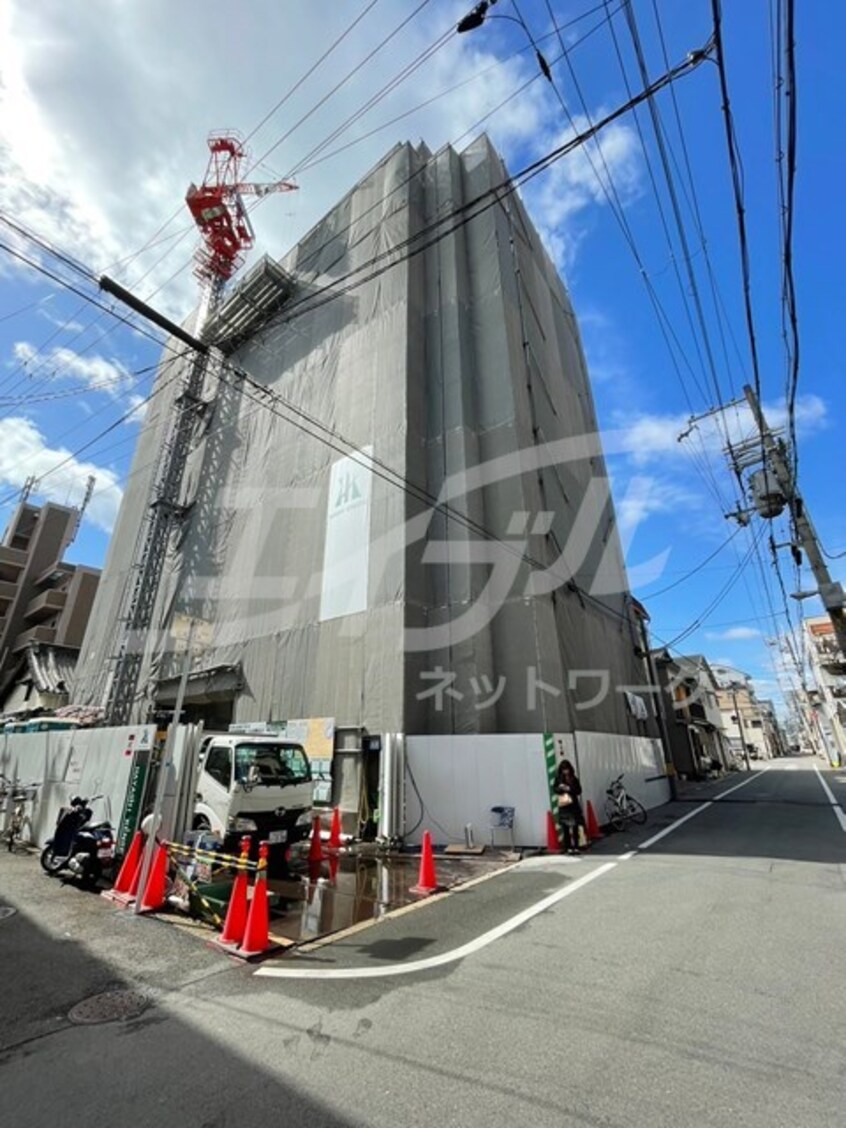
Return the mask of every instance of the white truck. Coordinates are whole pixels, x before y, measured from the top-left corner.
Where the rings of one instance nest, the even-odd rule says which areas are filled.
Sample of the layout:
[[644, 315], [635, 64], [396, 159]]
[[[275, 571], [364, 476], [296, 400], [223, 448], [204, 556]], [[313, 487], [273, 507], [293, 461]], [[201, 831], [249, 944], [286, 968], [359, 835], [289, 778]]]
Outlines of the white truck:
[[207, 734], [202, 741], [193, 820], [194, 829], [212, 832], [223, 840], [225, 849], [235, 851], [241, 836], [252, 835], [254, 847], [260, 840], [271, 843], [271, 856], [283, 854], [288, 846], [307, 836], [311, 827], [314, 788], [310, 763], [302, 745], [280, 736], [246, 732], [230, 732], [223, 734]]

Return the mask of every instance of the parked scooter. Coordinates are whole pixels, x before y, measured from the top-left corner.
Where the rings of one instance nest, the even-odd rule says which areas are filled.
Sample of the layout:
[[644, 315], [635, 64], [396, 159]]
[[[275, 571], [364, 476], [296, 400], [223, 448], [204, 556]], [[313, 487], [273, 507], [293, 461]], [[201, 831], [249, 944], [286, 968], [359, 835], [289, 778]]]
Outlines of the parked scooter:
[[60, 809], [53, 837], [45, 844], [40, 860], [42, 868], [50, 875], [56, 875], [65, 870], [79, 878], [82, 884], [93, 887], [106, 870], [112, 866], [115, 856], [115, 844], [111, 823], [107, 821], [89, 825], [92, 815], [91, 803], [103, 796], [95, 796], [90, 800], [75, 795], [68, 806]]

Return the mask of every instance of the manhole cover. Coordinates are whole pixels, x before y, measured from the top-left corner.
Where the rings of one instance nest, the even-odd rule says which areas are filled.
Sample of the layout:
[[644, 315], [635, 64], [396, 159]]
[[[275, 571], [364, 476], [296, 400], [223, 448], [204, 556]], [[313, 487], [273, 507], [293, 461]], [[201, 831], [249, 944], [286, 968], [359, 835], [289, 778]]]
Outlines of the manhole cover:
[[8, 906], [0, 906], [0, 921], [7, 919], [15, 914], [17, 910], [15, 908]]
[[72, 1008], [68, 1015], [69, 1020], [76, 1024], [91, 1024], [106, 1023], [135, 1017], [143, 1012], [149, 1004], [149, 999], [140, 993], [129, 990], [116, 990], [102, 993], [81, 1001]]

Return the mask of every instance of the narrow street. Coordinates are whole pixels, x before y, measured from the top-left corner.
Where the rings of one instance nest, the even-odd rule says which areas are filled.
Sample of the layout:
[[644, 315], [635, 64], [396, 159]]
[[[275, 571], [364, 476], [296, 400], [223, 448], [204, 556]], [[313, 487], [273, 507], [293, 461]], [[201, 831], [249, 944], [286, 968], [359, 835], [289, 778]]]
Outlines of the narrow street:
[[[3, 1100], [17, 1128], [68, 1123], [223, 1126], [492, 1126], [833, 1126], [844, 1121], [846, 1001], [840, 980], [846, 949], [846, 772], [815, 768], [819, 761], [801, 757], [690, 790], [683, 799], [653, 812], [646, 828], [603, 840], [583, 859], [534, 859], [454, 895], [307, 953], [245, 968], [206, 948], [188, 931], [116, 911], [101, 899], [42, 877], [35, 857], [0, 856], [0, 903], [18, 910], [0, 921], [0, 954], [4, 975], [0, 1030]], [[99, 992], [124, 988], [142, 992], [150, 1003], [139, 1017], [98, 1025], [76, 1025], [66, 1018], [72, 1005]]]

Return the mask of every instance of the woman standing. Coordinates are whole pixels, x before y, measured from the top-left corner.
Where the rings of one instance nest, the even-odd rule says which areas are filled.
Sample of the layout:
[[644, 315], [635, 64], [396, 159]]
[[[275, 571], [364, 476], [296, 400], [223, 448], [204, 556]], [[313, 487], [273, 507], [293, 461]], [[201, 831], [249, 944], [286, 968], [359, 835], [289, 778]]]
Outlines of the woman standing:
[[555, 780], [555, 790], [558, 796], [558, 813], [562, 836], [562, 846], [567, 854], [579, 854], [579, 827], [583, 822], [580, 799], [582, 792], [582, 787], [570, 761], [565, 759], [559, 765]]

